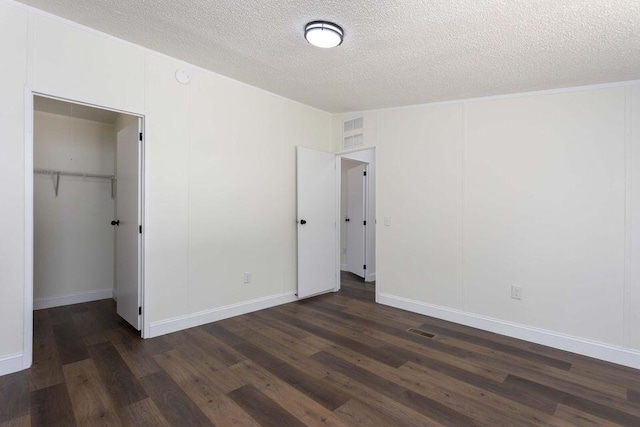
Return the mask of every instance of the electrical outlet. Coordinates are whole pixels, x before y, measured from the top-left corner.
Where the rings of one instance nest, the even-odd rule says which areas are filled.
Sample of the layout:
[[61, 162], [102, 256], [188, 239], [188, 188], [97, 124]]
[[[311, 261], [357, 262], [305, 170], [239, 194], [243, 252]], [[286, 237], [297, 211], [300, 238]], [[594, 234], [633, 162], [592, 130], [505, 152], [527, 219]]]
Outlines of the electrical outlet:
[[521, 300], [523, 296], [523, 287], [519, 286], [512, 285], [511, 288], [511, 298]]
[[248, 284], [251, 283], [252, 277], [252, 273], [248, 272], [245, 272], [243, 276], [243, 282], [244, 284]]

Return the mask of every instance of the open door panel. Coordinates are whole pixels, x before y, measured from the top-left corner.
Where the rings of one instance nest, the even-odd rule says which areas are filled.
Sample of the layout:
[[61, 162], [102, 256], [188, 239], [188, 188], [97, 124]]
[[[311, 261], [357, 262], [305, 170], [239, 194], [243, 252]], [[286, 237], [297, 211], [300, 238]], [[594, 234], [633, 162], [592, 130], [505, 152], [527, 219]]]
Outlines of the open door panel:
[[116, 276], [117, 313], [137, 330], [141, 329], [140, 300], [140, 279], [139, 264], [140, 242], [139, 226], [140, 222], [140, 174], [141, 144], [140, 140], [141, 120], [137, 119], [117, 133], [116, 196]]
[[298, 298], [304, 298], [335, 290], [337, 285], [336, 268], [336, 159], [334, 154], [302, 147], [297, 147], [297, 203], [298, 223], [297, 227], [298, 255]]

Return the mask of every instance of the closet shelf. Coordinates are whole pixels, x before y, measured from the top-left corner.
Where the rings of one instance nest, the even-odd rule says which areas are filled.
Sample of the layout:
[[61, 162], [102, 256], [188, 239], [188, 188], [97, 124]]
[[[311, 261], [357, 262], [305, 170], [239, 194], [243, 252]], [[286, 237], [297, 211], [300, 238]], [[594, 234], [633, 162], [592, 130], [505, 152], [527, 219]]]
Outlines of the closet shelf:
[[60, 176], [70, 176], [90, 178], [109, 179], [111, 182], [111, 198], [113, 199], [115, 196], [115, 185], [116, 177], [113, 175], [78, 172], [61, 171], [48, 169], [34, 169], [34, 173], [37, 174], [49, 175], [55, 178], [54, 183], [55, 196], [58, 197], [59, 188]]

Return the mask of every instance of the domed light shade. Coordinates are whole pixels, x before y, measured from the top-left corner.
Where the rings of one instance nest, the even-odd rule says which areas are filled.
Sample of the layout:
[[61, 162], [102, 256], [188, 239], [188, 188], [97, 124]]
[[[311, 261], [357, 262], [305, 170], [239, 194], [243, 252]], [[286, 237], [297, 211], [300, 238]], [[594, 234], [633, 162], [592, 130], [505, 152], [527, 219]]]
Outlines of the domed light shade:
[[332, 48], [342, 44], [344, 33], [341, 27], [333, 23], [325, 21], [315, 21], [308, 23], [305, 27], [305, 37], [308, 42], [315, 46], [322, 48]]

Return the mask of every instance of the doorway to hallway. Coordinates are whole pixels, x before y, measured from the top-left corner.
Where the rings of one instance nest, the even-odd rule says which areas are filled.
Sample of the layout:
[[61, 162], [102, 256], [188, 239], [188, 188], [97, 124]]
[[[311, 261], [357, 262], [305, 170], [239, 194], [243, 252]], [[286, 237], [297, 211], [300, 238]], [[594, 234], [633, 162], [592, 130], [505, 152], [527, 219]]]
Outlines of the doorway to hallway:
[[376, 283], [375, 281], [365, 282], [363, 278], [346, 271], [341, 271], [340, 279], [341, 285], [340, 290], [340, 294], [356, 299], [364, 301], [375, 302], [375, 289]]

